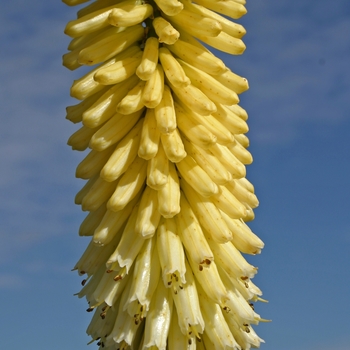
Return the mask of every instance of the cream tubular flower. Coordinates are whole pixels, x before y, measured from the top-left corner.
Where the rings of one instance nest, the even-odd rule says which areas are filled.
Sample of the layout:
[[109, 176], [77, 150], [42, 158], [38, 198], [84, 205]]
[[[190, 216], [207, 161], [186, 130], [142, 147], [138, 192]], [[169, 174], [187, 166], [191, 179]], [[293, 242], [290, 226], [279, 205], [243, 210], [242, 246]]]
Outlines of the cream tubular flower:
[[194, 337], [200, 337], [199, 334], [203, 332], [205, 324], [202, 316], [196, 284], [193, 274], [192, 274], [190, 266], [186, 260], [186, 272], [185, 276], [186, 284], [181, 288], [177, 291], [172, 289], [172, 293], [178, 317], [178, 322], [182, 333], [190, 339]]
[[176, 221], [172, 218], [165, 219], [163, 218], [160, 223], [157, 233], [157, 243], [159, 258], [162, 269], [162, 277], [165, 286], [173, 288], [177, 291], [186, 283], [185, 274], [186, 270], [185, 263], [185, 255], [181, 240], [181, 239], [177, 233]]
[[198, 286], [198, 292], [200, 299], [200, 303], [203, 315], [204, 321], [206, 325], [204, 334], [210, 339], [210, 342], [214, 344], [214, 348], [218, 350], [221, 349], [233, 349], [235, 350], [239, 348], [237, 343], [232, 334], [226, 322], [222, 311], [219, 305], [211, 300], [201, 286]]
[[146, 240], [140, 251], [136, 259], [133, 274], [133, 278], [127, 299], [123, 308], [128, 310], [129, 315], [134, 317], [136, 322], [141, 322], [147, 314], [151, 300], [158, 284], [160, 273], [160, 267], [155, 238]]
[[173, 309], [173, 301], [171, 291], [165, 287], [161, 280], [159, 283], [148, 313], [145, 326], [144, 347], [147, 348], [155, 347], [161, 350], [166, 350], [167, 345], [167, 341], [170, 325], [171, 320], [171, 316]]

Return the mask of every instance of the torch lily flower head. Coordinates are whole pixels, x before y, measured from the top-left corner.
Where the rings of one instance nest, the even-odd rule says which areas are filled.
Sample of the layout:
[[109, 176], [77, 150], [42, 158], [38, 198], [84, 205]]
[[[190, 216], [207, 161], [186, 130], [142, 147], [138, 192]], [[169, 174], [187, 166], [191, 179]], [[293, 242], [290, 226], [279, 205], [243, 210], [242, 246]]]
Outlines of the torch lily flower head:
[[87, 3], [67, 25], [64, 33], [73, 38], [63, 59], [63, 65], [72, 70], [91, 65], [91, 70], [73, 82], [70, 92], [72, 97], [82, 101], [67, 108], [67, 119], [81, 127], [67, 140], [74, 151], [90, 150], [77, 167], [76, 176], [87, 181], [74, 199], [88, 214], [79, 229], [79, 235], [89, 237], [91, 242], [73, 269], [85, 276], [78, 297], [88, 299], [88, 312], [94, 312], [86, 332], [101, 349], [145, 349], [160, 350], [247, 349], [259, 347], [262, 340], [251, 327], [263, 320], [255, 310], [253, 303], [263, 301], [260, 289], [251, 282], [258, 269], [246, 261], [244, 254], [254, 255], [260, 253], [265, 244], [251, 230], [247, 223], [254, 218], [254, 210], [259, 204], [254, 187], [246, 178], [246, 167], [253, 159], [249, 151], [247, 113], [239, 104], [239, 95], [248, 89], [247, 79], [236, 74], [209, 50], [210, 46], [227, 53], [240, 56], [246, 48], [242, 40], [246, 29], [230, 19], [238, 19], [246, 13], [245, 0], [218, 1], [202, 0], [151, 0], [62, 0], [70, 6]]

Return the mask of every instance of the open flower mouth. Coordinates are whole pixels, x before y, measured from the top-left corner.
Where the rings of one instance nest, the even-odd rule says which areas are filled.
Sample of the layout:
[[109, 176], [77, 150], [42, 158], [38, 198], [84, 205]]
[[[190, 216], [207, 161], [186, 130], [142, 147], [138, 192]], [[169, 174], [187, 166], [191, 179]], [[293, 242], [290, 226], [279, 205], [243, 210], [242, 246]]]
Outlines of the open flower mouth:
[[[73, 38], [63, 59], [63, 65], [72, 70], [85, 66], [92, 66], [92, 70], [73, 82], [71, 96], [82, 101], [67, 108], [67, 119], [82, 126], [69, 138], [68, 143], [75, 151], [90, 150], [76, 169], [76, 176], [87, 181], [74, 200], [88, 213], [79, 230], [79, 235], [92, 237], [89, 245], [74, 268], [84, 277], [82, 290], [77, 295], [88, 300], [88, 311], [94, 313], [87, 332], [101, 349], [248, 349], [259, 346], [262, 341], [251, 326], [264, 321], [254, 309], [254, 303], [261, 300], [261, 291], [251, 281], [258, 269], [249, 264], [242, 254], [259, 254], [264, 245], [246, 224], [255, 217], [253, 211], [259, 204], [252, 185], [246, 178], [246, 166], [252, 162], [247, 134], [247, 113], [239, 104], [239, 94], [249, 89], [247, 80], [231, 71], [222, 60], [209, 51], [208, 46], [233, 55], [242, 54], [246, 48], [242, 40], [246, 29], [228, 18], [238, 19], [246, 13], [245, 0], [214, 1], [210, 0], [149, 0], [97, 0], [78, 10], [77, 18], [66, 25], [65, 33]], [[88, 0], [63, 0], [69, 6], [81, 4]]]

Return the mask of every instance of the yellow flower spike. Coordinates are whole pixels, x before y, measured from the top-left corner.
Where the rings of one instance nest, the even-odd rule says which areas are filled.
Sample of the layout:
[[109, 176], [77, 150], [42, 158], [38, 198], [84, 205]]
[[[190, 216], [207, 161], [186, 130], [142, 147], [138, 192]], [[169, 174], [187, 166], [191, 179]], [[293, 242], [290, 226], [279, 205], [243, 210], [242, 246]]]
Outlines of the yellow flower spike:
[[[262, 294], [262, 292], [259, 287], [254, 284], [250, 279], [248, 283], [248, 288], [250, 291], [251, 292], [255, 294], [255, 296], [251, 299], [258, 299], [257, 296], [261, 296]], [[264, 320], [267, 322], [269, 322], [269, 320]]]
[[[257, 324], [262, 320], [258, 314], [252, 309], [249, 303], [258, 301], [262, 294], [261, 290], [254, 285], [249, 278], [244, 277], [243, 279], [233, 278], [229, 277], [226, 272], [222, 270], [220, 266], [218, 266], [218, 270], [220, 271], [220, 275], [225, 284], [230, 292], [234, 292], [239, 297], [243, 304], [239, 307], [239, 311], [243, 313], [248, 311], [250, 323]], [[248, 303], [243, 303], [243, 301], [244, 300]]]
[[258, 336], [257, 335], [252, 327], [243, 325], [240, 326], [236, 324], [224, 314], [225, 317], [231, 331], [234, 336], [237, 340], [238, 344], [243, 348], [248, 348], [250, 347], [255, 348], [259, 348], [261, 344], [266, 342]]
[[[249, 88], [247, 79], [233, 72], [211, 51], [210, 47], [236, 55], [246, 50], [242, 40], [247, 30], [227, 17], [238, 18], [246, 13], [245, 0], [157, 0], [149, 2], [140, 0], [97, 0], [79, 8], [76, 18], [67, 24], [65, 31], [72, 38], [62, 64], [72, 70], [85, 66], [95, 66], [72, 84], [70, 94], [82, 102], [68, 107], [66, 118], [80, 127], [67, 141], [74, 150], [82, 151], [91, 148], [76, 168], [76, 176], [87, 181], [75, 197], [75, 203], [88, 213], [79, 228], [79, 235], [91, 237], [87, 248], [74, 267], [83, 278], [81, 291], [76, 294], [79, 298], [85, 297], [89, 304], [87, 311], [95, 312], [86, 332], [100, 349], [113, 350], [162, 350], [247, 349], [259, 347], [263, 341], [251, 326], [265, 321], [255, 310], [253, 303], [263, 300], [261, 290], [251, 281], [258, 269], [246, 261], [242, 254], [259, 255], [265, 243], [250, 230], [247, 222], [254, 219], [254, 210], [259, 204], [254, 187], [246, 178], [246, 166], [254, 161], [249, 151], [248, 114], [239, 104], [239, 95]], [[70, 6], [82, 4], [85, 0], [63, 0]]]
[[[231, 312], [223, 312], [224, 317], [229, 328], [232, 334], [240, 347], [244, 349], [250, 349], [252, 344], [248, 341], [247, 336], [248, 333], [242, 328], [246, 326], [240, 325], [239, 324], [232, 315]], [[250, 326], [250, 330], [252, 329]]]

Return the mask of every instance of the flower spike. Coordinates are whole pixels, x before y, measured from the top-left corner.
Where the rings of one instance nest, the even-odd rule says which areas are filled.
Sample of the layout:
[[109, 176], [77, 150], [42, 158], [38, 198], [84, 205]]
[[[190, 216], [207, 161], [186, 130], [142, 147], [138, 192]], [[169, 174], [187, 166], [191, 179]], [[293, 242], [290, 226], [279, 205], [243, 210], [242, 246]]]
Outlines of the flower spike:
[[257, 255], [265, 245], [246, 223], [254, 218], [254, 210], [259, 204], [254, 187], [246, 178], [247, 167], [253, 160], [249, 148], [247, 113], [240, 105], [240, 94], [249, 89], [248, 79], [233, 72], [210, 48], [234, 55], [241, 55], [245, 49], [243, 38], [246, 32], [243, 26], [230, 19], [238, 19], [246, 13], [246, 0], [62, 0], [69, 6], [81, 5], [76, 18], [67, 23], [64, 32], [72, 38], [62, 64], [72, 71], [84, 66], [92, 68], [71, 84], [70, 95], [81, 101], [67, 108], [66, 119], [80, 125], [68, 140], [68, 145], [79, 151], [89, 150], [77, 167], [75, 176], [87, 181], [75, 198], [75, 203], [88, 212], [79, 229], [79, 235], [90, 237], [90, 243], [74, 268], [83, 278], [81, 291], [75, 295], [88, 301], [87, 312], [94, 312], [87, 333], [101, 350], [181, 350], [229, 349], [238, 350], [257, 348], [263, 341], [251, 326], [265, 321], [254, 309], [258, 301], [264, 302], [261, 290], [251, 281], [258, 269], [246, 261], [244, 254]]

